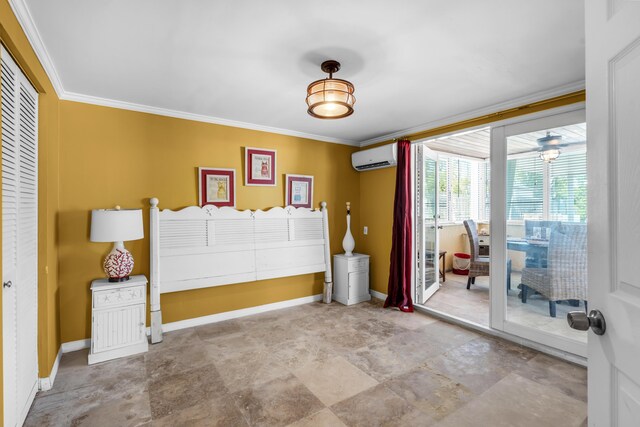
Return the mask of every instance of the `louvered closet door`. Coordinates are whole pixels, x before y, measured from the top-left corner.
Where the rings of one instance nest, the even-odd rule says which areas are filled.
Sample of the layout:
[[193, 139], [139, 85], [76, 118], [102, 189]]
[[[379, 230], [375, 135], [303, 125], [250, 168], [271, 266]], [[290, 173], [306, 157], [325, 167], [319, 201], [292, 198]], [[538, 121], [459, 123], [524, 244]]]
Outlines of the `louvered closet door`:
[[2, 226], [3, 324], [4, 426], [22, 425], [37, 390], [38, 375], [37, 358], [37, 93], [3, 47], [1, 57], [1, 75], [2, 177]]

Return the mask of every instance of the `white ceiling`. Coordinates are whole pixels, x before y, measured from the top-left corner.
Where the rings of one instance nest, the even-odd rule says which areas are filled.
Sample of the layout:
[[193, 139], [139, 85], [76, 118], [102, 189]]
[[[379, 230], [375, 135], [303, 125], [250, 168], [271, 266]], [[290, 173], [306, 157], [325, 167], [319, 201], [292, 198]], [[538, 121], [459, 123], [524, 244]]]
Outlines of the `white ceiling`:
[[[544, 129], [519, 135], [510, 136], [507, 140], [507, 155], [514, 155], [537, 152], [540, 147], [537, 140], [545, 136], [548, 131], [553, 135], [562, 135], [562, 142], [568, 146], [561, 147], [561, 151], [584, 150], [587, 137], [586, 128], [586, 123], [580, 123], [549, 129]], [[485, 160], [490, 158], [490, 126], [480, 129], [458, 133], [424, 141], [427, 147], [438, 152], [453, 154]]]
[[[109, 100], [141, 106], [168, 110], [167, 114], [184, 113], [211, 118], [213, 122], [237, 121], [239, 126], [275, 127], [286, 133], [301, 133], [347, 143], [355, 143], [427, 125], [432, 122], [561, 87], [574, 88], [584, 80], [584, 43], [583, 0], [458, 0], [454, 1], [416, 0], [321, 1], [277, 0], [196, 1], [118, 0], [11, 0], [36, 46], [39, 56], [55, 70], [64, 98], [109, 104]], [[350, 117], [335, 121], [313, 119], [306, 112], [306, 86], [312, 81], [326, 76], [318, 66], [325, 59], [336, 59], [343, 64], [336, 77], [350, 80], [356, 87], [355, 113]]]

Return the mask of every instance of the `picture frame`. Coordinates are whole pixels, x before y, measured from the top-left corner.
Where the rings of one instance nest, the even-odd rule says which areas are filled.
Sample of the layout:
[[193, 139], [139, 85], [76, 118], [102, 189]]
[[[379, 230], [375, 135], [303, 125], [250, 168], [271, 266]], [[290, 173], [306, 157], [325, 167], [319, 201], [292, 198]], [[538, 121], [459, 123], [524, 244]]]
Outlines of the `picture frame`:
[[245, 147], [245, 186], [276, 186], [277, 163], [276, 150], [250, 147]]
[[219, 207], [231, 207], [235, 208], [236, 204], [236, 169], [231, 169], [220, 168], [198, 167], [198, 184], [199, 206], [212, 205]]
[[286, 174], [286, 193], [285, 201], [287, 206], [300, 207], [312, 209], [313, 205], [313, 190], [314, 176], [302, 175]]

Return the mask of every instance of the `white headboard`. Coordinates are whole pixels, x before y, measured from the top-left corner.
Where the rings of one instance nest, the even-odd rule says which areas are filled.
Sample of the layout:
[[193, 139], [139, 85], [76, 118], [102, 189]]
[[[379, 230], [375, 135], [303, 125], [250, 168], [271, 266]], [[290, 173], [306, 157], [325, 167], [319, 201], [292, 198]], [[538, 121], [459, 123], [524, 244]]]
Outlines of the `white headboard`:
[[325, 201], [321, 203], [322, 210], [288, 207], [275, 207], [265, 211], [241, 211], [228, 207], [219, 208], [209, 205], [203, 207], [193, 206], [177, 211], [159, 210], [157, 197], [150, 200], [151, 323], [152, 343], [162, 342], [160, 294], [216, 286], [319, 272], [325, 272], [325, 284], [330, 285], [332, 281], [329, 243], [328, 214]]

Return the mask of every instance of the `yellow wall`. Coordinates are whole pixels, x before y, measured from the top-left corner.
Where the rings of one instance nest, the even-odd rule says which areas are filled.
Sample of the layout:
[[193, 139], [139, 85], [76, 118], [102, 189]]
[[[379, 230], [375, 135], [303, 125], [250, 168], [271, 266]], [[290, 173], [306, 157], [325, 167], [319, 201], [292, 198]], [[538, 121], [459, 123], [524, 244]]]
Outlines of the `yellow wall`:
[[[341, 243], [345, 228], [345, 202], [350, 201], [354, 212], [359, 212], [359, 178], [350, 163], [350, 155], [356, 148], [343, 145], [172, 118], [67, 101], [61, 101], [60, 200], [59, 223], [60, 285], [61, 325], [62, 343], [90, 337], [90, 281], [102, 277], [101, 262], [110, 249], [110, 244], [89, 243], [90, 209], [114, 207], [145, 208], [145, 236], [148, 236], [148, 197], [159, 197], [161, 208], [175, 209], [197, 204], [197, 166], [236, 168], [237, 209], [252, 209], [282, 206], [285, 198], [284, 173], [314, 175], [314, 205], [323, 200], [328, 202], [332, 253], [341, 252]], [[316, 274], [252, 283], [223, 286], [163, 295], [162, 301], [164, 323], [317, 294], [322, 291], [323, 274]], [[277, 149], [277, 187], [248, 187], [243, 185], [244, 146]], [[149, 275], [149, 240], [125, 243], [136, 259], [134, 273]], [[352, 229], [359, 230], [358, 216], [354, 215]]]
[[[371, 288], [379, 292], [387, 293], [393, 214], [393, 208], [396, 168], [387, 168], [360, 173], [360, 223], [363, 227], [368, 225], [368, 235], [363, 236], [361, 230], [353, 236], [360, 236], [361, 244], [357, 250], [371, 255]], [[449, 132], [466, 129], [470, 127], [485, 125], [500, 120], [511, 118], [575, 103], [585, 101], [585, 91], [574, 93], [543, 101], [448, 125], [406, 136], [412, 140], [419, 140]], [[374, 146], [384, 145], [392, 141], [385, 141]], [[451, 255], [447, 254], [449, 264]]]
[[[55, 236], [55, 216], [58, 209], [58, 195], [59, 101], [52, 85], [37, 58], [6, 0], [0, 0], [0, 39], [33, 84], [39, 93], [39, 216], [38, 220], [39, 234], [38, 266], [39, 286], [39, 323], [38, 327], [39, 377], [48, 377], [60, 345], [58, 291], [58, 257]], [[0, 335], [2, 330], [1, 325], [1, 303], [0, 306]], [[0, 419], [2, 419], [2, 405], [0, 405]], [[3, 367], [0, 362], [0, 380]], [[0, 400], [2, 397], [2, 387], [0, 387]]]

